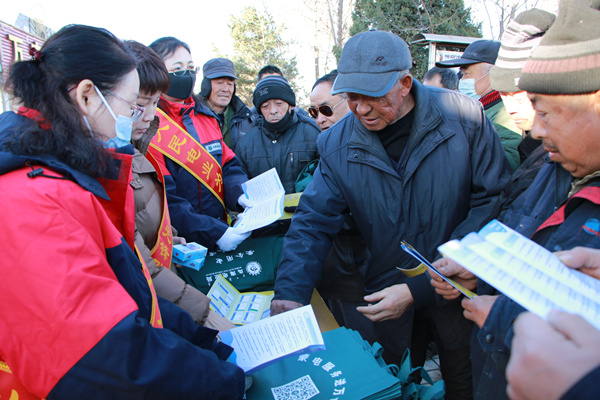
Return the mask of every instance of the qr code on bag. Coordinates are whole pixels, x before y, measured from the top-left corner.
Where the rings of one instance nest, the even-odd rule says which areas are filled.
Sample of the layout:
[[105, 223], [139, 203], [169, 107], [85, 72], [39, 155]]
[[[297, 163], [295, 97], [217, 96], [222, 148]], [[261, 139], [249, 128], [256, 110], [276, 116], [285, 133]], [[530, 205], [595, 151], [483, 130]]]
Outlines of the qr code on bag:
[[320, 393], [309, 375], [306, 375], [296, 380], [284, 385], [277, 387], [271, 389], [275, 400], [307, 400], [315, 396]]

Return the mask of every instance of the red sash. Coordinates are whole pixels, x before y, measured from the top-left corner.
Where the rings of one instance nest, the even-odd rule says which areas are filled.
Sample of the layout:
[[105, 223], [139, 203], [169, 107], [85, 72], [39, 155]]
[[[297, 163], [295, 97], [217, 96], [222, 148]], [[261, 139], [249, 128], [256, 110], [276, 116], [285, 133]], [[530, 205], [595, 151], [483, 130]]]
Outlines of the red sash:
[[160, 167], [153, 155], [149, 152], [147, 152], [146, 157], [155, 168], [158, 178], [162, 185], [163, 193], [163, 213], [160, 226], [155, 245], [151, 250], [151, 254], [154, 261], [157, 266], [171, 268], [173, 243], [172, 239], [173, 235], [171, 225], [170, 215], [168, 209], [165, 184], [164, 183], [164, 176]]
[[34, 395], [27, 391], [23, 386], [16, 378], [8, 366], [4, 361], [0, 361], [0, 399], [13, 400], [40, 400], [40, 397]]
[[149, 286], [151, 292], [152, 302], [152, 308], [151, 312], [150, 321], [151, 325], [155, 328], [163, 328], [162, 318], [158, 304], [158, 300], [152, 280], [152, 279], [146, 264], [136, 245], [135, 247], [135, 251], [142, 265], [142, 270], [145, 277]]
[[150, 145], [151, 148], [155, 149], [185, 169], [216, 196], [222, 204], [225, 211], [226, 209], [224, 202], [222, 172], [221, 166], [213, 156], [184, 129], [159, 108], [156, 114], [160, 120], [159, 128]]

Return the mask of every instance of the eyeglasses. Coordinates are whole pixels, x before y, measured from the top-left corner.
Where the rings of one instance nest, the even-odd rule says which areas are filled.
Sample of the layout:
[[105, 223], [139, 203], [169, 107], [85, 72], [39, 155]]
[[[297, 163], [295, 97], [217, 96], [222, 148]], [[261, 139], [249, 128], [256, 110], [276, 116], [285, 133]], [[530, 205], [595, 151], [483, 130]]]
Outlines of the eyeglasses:
[[140, 117], [141, 117], [145, 110], [145, 107], [130, 102], [113, 92], [109, 90], [106, 90], [106, 92], [123, 101], [128, 104], [131, 110], [131, 117], [135, 123]]
[[332, 107], [328, 105], [323, 105], [319, 107], [314, 107], [312, 106], [308, 108], [308, 112], [311, 117], [315, 119], [317, 118], [319, 113], [323, 114], [324, 116], [329, 117], [333, 115], [333, 110], [344, 101], [346, 100], [345, 98]]
[[176, 76], [182, 76], [188, 74], [192, 75], [196, 75], [199, 71], [199, 68], [201, 67], [194, 67], [196, 68], [188, 69], [181, 69], [168, 72]]

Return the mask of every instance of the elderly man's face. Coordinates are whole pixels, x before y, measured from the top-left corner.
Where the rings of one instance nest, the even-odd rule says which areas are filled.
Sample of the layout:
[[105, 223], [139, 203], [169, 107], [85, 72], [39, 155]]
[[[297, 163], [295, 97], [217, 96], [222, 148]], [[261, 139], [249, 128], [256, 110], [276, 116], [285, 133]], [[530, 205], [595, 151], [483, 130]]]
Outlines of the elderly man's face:
[[291, 105], [282, 100], [278, 99], [271, 99], [262, 104], [260, 108], [260, 111], [265, 119], [270, 123], [275, 123], [281, 120], [286, 114], [290, 109]]
[[460, 67], [461, 72], [462, 70], [463, 75], [461, 79], [474, 79], [474, 86], [475, 90], [478, 95], [482, 96], [493, 91], [491, 86], [489, 72], [493, 65], [486, 63], [475, 63], [477, 64], [465, 65]]
[[219, 77], [211, 80], [211, 92], [208, 100], [210, 105], [214, 109], [216, 108], [221, 110], [225, 108], [230, 102], [233, 95], [234, 87], [234, 79], [229, 77]]
[[580, 178], [600, 170], [600, 91], [590, 95], [554, 95], [528, 94], [536, 113], [531, 134], [536, 139], [542, 139], [545, 150], [549, 152], [550, 160], [561, 163], [564, 169], [568, 171], [575, 177]]
[[321, 129], [323, 131], [327, 129], [349, 112], [349, 108], [345, 98], [341, 95], [331, 95], [332, 84], [329, 82], [322, 82], [315, 87], [311, 93], [310, 100], [310, 106], [318, 110], [321, 106], [329, 107], [332, 115], [328, 116], [319, 111], [315, 120], [317, 124]]
[[379, 131], [391, 124], [397, 121], [409, 112], [415, 104], [409, 93], [412, 86], [412, 76], [406, 75], [400, 81], [396, 83], [388, 93], [381, 97], [372, 97], [355, 93], [347, 93], [347, 101], [350, 109], [363, 125], [370, 131]]

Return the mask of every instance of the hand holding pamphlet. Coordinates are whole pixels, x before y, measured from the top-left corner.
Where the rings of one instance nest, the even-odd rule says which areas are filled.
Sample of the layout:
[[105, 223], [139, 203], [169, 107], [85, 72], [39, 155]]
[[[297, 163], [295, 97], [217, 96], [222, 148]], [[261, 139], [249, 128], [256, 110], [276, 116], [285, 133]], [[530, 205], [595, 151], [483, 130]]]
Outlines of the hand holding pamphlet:
[[283, 358], [294, 355], [308, 353], [326, 349], [312, 306], [308, 305], [284, 313], [226, 331], [220, 333], [221, 341], [234, 348], [234, 352], [229, 359], [235, 363], [248, 374], [255, 372]]
[[566, 266], [550, 251], [497, 221], [493, 220], [477, 233], [471, 233], [461, 240], [452, 240], [437, 248], [443, 255], [452, 259], [477, 276], [485, 281], [528, 310], [544, 318], [553, 308], [582, 316], [598, 329], [600, 329], [600, 281]]
[[244, 212], [237, 215], [238, 220], [234, 226], [234, 229], [238, 230], [242, 233], [251, 231], [268, 225], [276, 221], [284, 215], [284, 199], [285, 191], [275, 168], [273, 168], [242, 184], [242, 188], [248, 204]]

